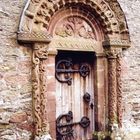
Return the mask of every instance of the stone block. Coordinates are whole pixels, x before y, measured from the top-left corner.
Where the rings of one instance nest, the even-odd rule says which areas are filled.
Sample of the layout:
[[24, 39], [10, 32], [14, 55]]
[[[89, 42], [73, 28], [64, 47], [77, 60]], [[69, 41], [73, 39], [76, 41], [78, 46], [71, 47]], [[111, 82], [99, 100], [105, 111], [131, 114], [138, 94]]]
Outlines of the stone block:
[[28, 117], [26, 113], [24, 112], [16, 112], [18, 113], [14, 113], [10, 118], [9, 122], [12, 123], [20, 123], [24, 122], [28, 120]]

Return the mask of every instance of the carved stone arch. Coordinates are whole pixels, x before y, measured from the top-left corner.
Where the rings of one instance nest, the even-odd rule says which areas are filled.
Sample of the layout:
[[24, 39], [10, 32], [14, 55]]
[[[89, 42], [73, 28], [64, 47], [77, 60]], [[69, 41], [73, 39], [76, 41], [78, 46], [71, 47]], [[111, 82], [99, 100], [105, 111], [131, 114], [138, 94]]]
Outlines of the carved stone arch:
[[[117, 38], [124, 39], [129, 39], [128, 29], [127, 24], [124, 17], [125, 17], [121, 8], [116, 0], [114, 1], [96, 0], [84, 0], [63, 1], [65, 0], [54, 1], [40, 0], [42, 1], [34, 0], [28, 0], [27, 4], [24, 9], [21, 18], [21, 20], [19, 28], [19, 34], [18, 36], [19, 40], [23, 40], [22, 38], [24, 35], [24, 33], [32, 33], [34, 37], [35, 36], [34, 32], [43, 32], [47, 32], [47, 29], [49, 25], [49, 23], [54, 14], [61, 9], [66, 8], [73, 7], [71, 6], [78, 7], [83, 7], [82, 10], [87, 9], [87, 12], [92, 13], [90, 14], [95, 16], [95, 17], [102, 26], [102, 28], [108, 39], [112, 38], [112, 35], [117, 34], [118, 34]], [[42, 34], [42, 38], [43, 36], [45, 37], [46, 36]]]
[[[107, 72], [105, 80], [107, 84], [107, 104], [108, 106], [106, 114], [108, 121], [104, 122], [104, 126], [106, 124], [112, 127], [117, 123], [121, 128], [122, 110], [121, 104], [122, 99], [121, 68], [122, 49], [130, 48], [130, 41], [128, 29], [124, 14], [117, 0], [51, 0], [28, 0], [26, 5], [23, 11], [20, 22], [17, 39], [23, 43], [31, 43], [33, 51], [32, 59], [33, 65], [33, 108], [35, 127], [35, 139], [44, 140], [50, 137], [50, 128], [48, 110], [48, 95], [49, 89], [53, 85], [49, 85], [48, 81], [51, 79], [51, 82], [55, 83], [54, 71], [55, 69], [55, 62], [54, 57], [59, 49], [63, 50], [68, 50], [72, 49], [74, 51], [77, 49], [73, 48], [69, 48], [66, 46], [76, 46], [77, 44], [69, 44], [69, 40], [68, 36], [72, 38], [72, 34], [60, 27], [64, 24], [68, 24], [68, 22], [74, 22], [78, 20], [80, 22], [75, 24], [84, 24], [86, 30], [83, 34], [82, 29], [80, 33], [75, 32], [73, 36], [76, 36], [76, 43], [78, 42], [82, 48], [77, 48], [78, 51], [91, 51], [96, 53], [96, 71], [96, 75], [97, 83], [100, 79], [100, 67], [104, 60], [106, 60], [106, 64]], [[102, 96], [98, 96], [100, 91], [100, 87], [96, 86], [97, 90], [97, 107], [96, 112], [97, 132], [106, 129], [100, 126], [102, 121], [103, 115], [100, 104]], [[65, 34], [62, 34], [56, 29], [60, 29]], [[85, 44], [80, 43], [81, 37]], [[68, 44], [63, 45], [63, 42], [67, 42]], [[51, 71], [51, 75], [46, 75], [50, 72], [47, 71]]]

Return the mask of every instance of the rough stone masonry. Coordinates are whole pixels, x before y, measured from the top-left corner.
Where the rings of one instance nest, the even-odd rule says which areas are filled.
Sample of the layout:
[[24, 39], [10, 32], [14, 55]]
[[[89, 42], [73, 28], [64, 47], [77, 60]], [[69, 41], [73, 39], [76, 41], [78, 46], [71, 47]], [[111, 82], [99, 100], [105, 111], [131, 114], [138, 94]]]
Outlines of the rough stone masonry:
[[[21, 14], [27, 0], [0, 0], [0, 140], [28, 140], [32, 139], [32, 134], [34, 130], [32, 112], [32, 97], [31, 90], [32, 92], [31, 83], [31, 51], [30, 47], [25, 47], [17, 42], [17, 31], [19, 24]], [[129, 140], [140, 140], [140, 78], [140, 38], [140, 0], [118, 0], [126, 16], [129, 28], [132, 43], [132, 47], [124, 52], [123, 67], [123, 103], [124, 107], [123, 120], [123, 125], [122, 132], [123, 130], [124, 139]]]

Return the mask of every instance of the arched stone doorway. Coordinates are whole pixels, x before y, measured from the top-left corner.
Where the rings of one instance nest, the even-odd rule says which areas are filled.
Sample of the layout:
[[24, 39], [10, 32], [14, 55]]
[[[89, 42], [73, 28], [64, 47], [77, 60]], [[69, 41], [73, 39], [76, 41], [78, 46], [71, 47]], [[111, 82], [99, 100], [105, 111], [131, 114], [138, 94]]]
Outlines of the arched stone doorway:
[[[66, 116], [67, 111], [77, 112], [75, 108], [80, 105], [82, 109], [80, 109], [83, 113], [79, 116], [75, 115], [74, 121], [78, 121], [84, 114], [90, 121], [89, 131], [85, 133], [86, 130], [76, 130], [80, 132], [83, 131], [85, 135], [82, 139], [85, 140], [89, 138], [91, 139], [90, 134], [93, 130], [100, 131], [107, 130], [115, 124], [118, 124], [121, 128], [121, 116], [122, 112], [121, 103], [122, 98], [121, 83], [121, 50], [130, 47], [130, 43], [128, 30], [124, 15], [117, 1], [110, 2], [110, 1], [99, 0], [79, 1], [81, 0], [65, 1], [60, 0], [56, 1], [38, 0], [29, 0], [26, 5], [21, 18], [18, 35], [18, 41], [25, 43], [30, 43], [33, 51], [32, 59], [33, 63], [33, 108], [35, 127], [35, 134], [36, 138], [46, 137], [50, 134], [54, 140], [56, 137], [56, 119], [62, 115]], [[89, 114], [84, 112], [85, 105], [84, 103], [80, 101], [86, 92], [91, 92], [92, 102], [89, 103], [92, 110], [89, 118]], [[68, 92], [75, 99], [79, 98], [79, 99], [80, 104], [76, 104], [76, 106], [68, 106], [67, 102], [72, 103], [72, 99], [68, 99], [66, 102], [64, 101], [64, 107], [59, 104], [68, 97], [60, 96], [63, 92]], [[85, 62], [88, 66], [88, 70], [84, 71], [87, 75], [83, 79], [85, 80], [80, 80], [82, 74], [76, 76], [76, 71], [68, 73], [68, 69], [80, 71], [81, 66], [85, 66]], [[67, 72], [65, 75], [63, 67], [56, 67], [60, 62], [69, 62], [65, 56], [72, 57], [69, 59], [74, 59], [74, 66], [69, 65], [65, 66]], [[78, 55], [82, 58], [88, 58], [82, 61], [74, 58]], [[73, 82], [72, 87], [78, 87], [81, 89], [77, 91], [73, 88], [70, 88], [72, 82]], [[63, 82], [69, 78], [75, 79], [68, 82]], [[64, 72], [58, 73], [58, 69], [63, 69]], [[58, 103], [60, 97], [64, 98]], [[79, 135], [75, 140], [81, 139]], [[58, 74], [60, 79], [54, 75]], [[79, 97], [75, 96], [78, 92]], [[82, 90], [84, 93], [80, 94]], [[71, 130], [74, 129], [70, 127]], [[76, 53], [76, 56], [73, 54]]]

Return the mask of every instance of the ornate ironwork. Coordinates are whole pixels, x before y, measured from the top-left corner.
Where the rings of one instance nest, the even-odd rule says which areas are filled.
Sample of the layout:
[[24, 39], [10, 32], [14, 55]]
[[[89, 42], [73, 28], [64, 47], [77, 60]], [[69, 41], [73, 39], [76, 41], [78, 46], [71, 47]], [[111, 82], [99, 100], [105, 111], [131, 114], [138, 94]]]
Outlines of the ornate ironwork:
[[83, 97], [83, 99], [85, 103], [89, 103], [91, 99], [91, 95], [90, 94], [86, 92]]
[[[81, 118], [82, 119], [78, 122], [73, 122], [73, 115], [72, 111], [70, 111], [66, 114], [63, 114], [58, 117], [56, 121], [57, 138], [57, 140], [67, 139], [72, 138], [74, 138], [73, 132], [74, 133], [73, 127], [74, 125], [78, 125], [78, 124], [83, 128], [85, 129], [86, 128], [90, 125], [90, 121], [88, 117], [85, 116]], [[64, 122], [65, 120], [65, 124]]]
[[87, 77], [85, 76], [89, 75], [90, 71], [89, 66], [87, 64], [83, 64], [78, 68], [80, 69], [73, 69], [74, 66], [71, 60], [61, 60], [57, 62], [56, 67], [56, 71], [55, 75], [56, 73], [56, 78], [59, 82], [64, 83], [68, 83], [66, 84], [71, 85], [72, 81], [72, 79], [71, 74], [74, 73], [81, 73], [79, 74], [83, 77]]

